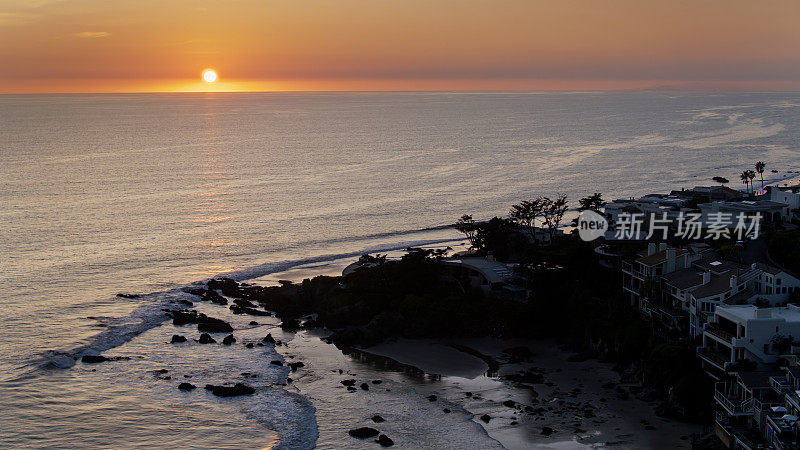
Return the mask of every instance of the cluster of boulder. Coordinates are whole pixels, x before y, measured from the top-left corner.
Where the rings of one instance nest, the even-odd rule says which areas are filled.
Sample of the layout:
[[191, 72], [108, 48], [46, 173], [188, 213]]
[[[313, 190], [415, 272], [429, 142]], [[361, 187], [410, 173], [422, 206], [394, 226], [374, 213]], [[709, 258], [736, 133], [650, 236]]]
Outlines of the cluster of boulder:
[[355, 438], [362, 439], [367, 439], [376, 437], [378, 438], [374, 441], [384, 447], [388, 447], [394, 445], [393, 440], [386, 435], [380, 433], [377, 429], [370, 427], [359, 427], [348, 431], [349, 435]]

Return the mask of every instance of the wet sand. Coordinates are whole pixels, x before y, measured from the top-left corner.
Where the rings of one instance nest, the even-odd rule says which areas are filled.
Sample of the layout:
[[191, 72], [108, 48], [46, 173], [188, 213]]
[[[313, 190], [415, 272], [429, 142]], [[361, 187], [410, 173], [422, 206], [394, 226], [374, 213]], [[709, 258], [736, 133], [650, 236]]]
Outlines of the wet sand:
[[[625, 449], [658, 448], [690, 448], [689, 434], [701, 432], [701, 427], [655, 416], [655, 403], [640, 401], [627, 391], [630, 386], [619, 384], [619, 375], [607, 364], [596, 361], [567, 362], [569, 355], [553, 342], [491, 339], [417, 340], [400, 339], [346, 354], [319, 339], [325, 334], [318, 330], [303, 330], [291, 336], [279, 350], [289, 360], [302, 360], [306, 366], [293, 375], [292, 389], [310, 399], [317, 409], [320, 448], [375, 446], [371, 441], [359, 441], [347, 436], [347, 429], [370, 425], [389, 435], [398, 447], [423, 447], [460, 448], [465, 445], [480, 448], [499, 444], [508, 449], [541, 448], [573, 449], [606, 446]], [[516, 382], [503, 378], [523, 370], [542, 375], [534, 384]], [[357, 388], [362, 381], [368, 383], [370, 391], [348, 391], [339, 383], [340, 379], [355, 379]], [[520, 346], [529, 348], [532, 356], [522, 359], [513, 357], [502, 350]], [[376, 413], [388, 420], [377, 425], [368, 418]], [[376, 379], [382, 380], [380, 385], [371, 384]]]

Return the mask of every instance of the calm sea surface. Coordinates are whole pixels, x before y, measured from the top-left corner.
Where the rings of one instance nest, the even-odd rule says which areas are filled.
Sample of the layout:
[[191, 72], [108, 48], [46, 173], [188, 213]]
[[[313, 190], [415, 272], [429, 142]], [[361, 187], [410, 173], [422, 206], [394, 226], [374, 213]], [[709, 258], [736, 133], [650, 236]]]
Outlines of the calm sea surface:
[[[270, 346], [251, 353], [194, 346], [178, 349], [164, 344], [174, 331], [159, 309], [182, 296], [179, 287], [222, 273], [244, 280], [311, 264], [322, 266], [370, 251], [460, 239], [452, 230], [440, 228], [466, 212], [480, 218], [506, 214], [511, 203], [538, 195], [568, 194], [571, 199], [600, 191], [608, 199], [710, 183], [711, 176], [727, 176], [737, 188], [739, 173], [761, 159], [780, 174], [800, 169], [800, 93], [621, 92], [617, 93], [435, 93], [64, 95], [0, 96], [0, 405], [0, 446], [190, 446], [203, 447], [284, 445], [288, 447], [310, 447], [318, 436], [313, 407], [307, 400], [280, 387], [286, 371], [265, 363], [277, 355]], [[168, 367], [178, 378], [188, 374], [201, 383], [235, 381], [230, 374], [258, 371], [262, 388], [255, 397], [229, 402], [182, 394], [153, 370]], [[98, 352], [131, 360], [93, 366], [73, 362], [73, 357]], [[237, 337], [257, 339], [265, 329], [248, 329], [249, 318], [236, 318]], [[137, 300], [114, 297], [118, 291], [145, 294]]]

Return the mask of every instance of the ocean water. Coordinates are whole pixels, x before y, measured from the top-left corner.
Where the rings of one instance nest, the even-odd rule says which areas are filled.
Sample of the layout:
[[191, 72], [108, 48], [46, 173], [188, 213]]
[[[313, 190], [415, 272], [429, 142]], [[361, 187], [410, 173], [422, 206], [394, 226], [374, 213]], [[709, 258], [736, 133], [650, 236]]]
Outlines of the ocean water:
[[[416, 245], [459, 243], [462, 238], [445, 226], [466, 212], [480, 218], [506, 214], [511, 203], [538, 195], [567, 194], [572, 200], [599, 191], [608, 199], [710, 183], [711, 176], [726, 176], [736, 188], [739, 173], [758, 160], [766, 161], [769, 178], [784, 177], [800, 169], [800, 93], [642, 92], [554, 93], [346, 93], [59, 95], [0, 96], [0, 325], [0, 445], [17, 447], [134, 446], [198, 447], [313, 446], [320, 428], [313, 403], [282, 386], [288, 370], [268, 363], [281, 356], [270, 346], [247, 350], [240, 344], [261, 338], [276, 322], [251, 327], [249, 317], [232, 317], [240, 343], [233, 352], [221, 346], [164, 345], [176, 330], [159, 310], [186, 296], [179, 288], [222, 273], [246, 281], [298, 269], [345, 263], [364, 253]], [[201, 384], [248, 380], [259, 388], [257, 395], [241, 400], [180, 393], [174, 387], [186, 374]], [[99, 353], [131, 359], [96, 365], [75, 363], [74, 356]], [[114, 297], [119, 292], [144, 294], [136, 300]]]

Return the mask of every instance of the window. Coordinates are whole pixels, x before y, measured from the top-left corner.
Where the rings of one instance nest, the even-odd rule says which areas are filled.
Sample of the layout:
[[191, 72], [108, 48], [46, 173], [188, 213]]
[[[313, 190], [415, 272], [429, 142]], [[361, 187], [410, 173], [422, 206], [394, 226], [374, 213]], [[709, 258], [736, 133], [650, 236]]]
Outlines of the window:
[[776, 278], [776, 283], [777, 285], [781, 285], [782, 279], [778, 278]]

